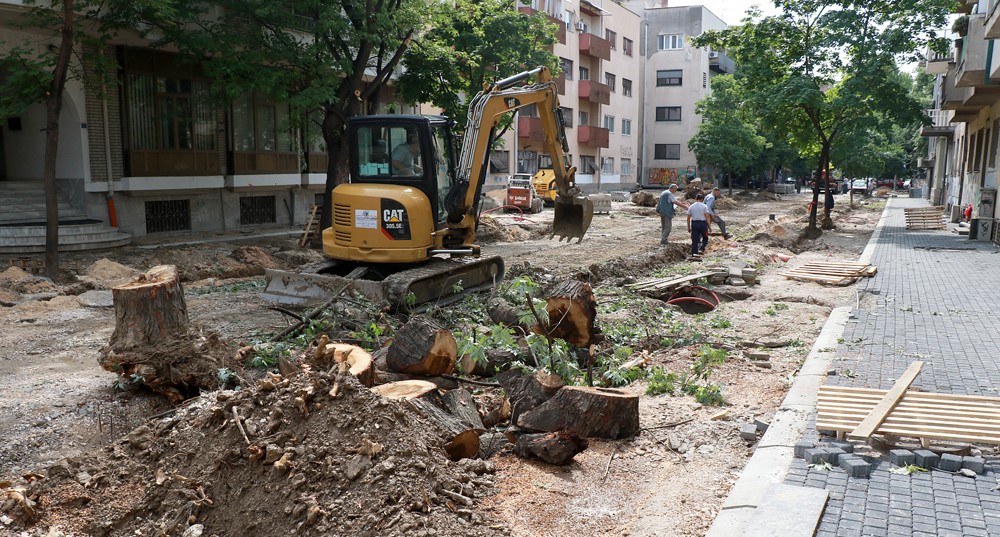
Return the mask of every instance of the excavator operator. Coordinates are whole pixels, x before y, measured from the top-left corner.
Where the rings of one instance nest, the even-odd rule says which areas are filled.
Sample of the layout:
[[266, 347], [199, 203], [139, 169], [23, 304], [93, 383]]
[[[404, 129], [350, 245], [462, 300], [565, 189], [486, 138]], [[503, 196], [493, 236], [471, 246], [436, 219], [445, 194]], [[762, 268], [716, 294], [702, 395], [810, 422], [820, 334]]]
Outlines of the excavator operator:
[[391, 155], [392, 159], [392, 164], [394, 171], [401, 175], [413, 176], [422, 173], [422, 168], [413, 161], [420, 155], [419, 138], [418, 133], [412, 132], [407, 134], [406, 142], [398, 145], [394, 148]]

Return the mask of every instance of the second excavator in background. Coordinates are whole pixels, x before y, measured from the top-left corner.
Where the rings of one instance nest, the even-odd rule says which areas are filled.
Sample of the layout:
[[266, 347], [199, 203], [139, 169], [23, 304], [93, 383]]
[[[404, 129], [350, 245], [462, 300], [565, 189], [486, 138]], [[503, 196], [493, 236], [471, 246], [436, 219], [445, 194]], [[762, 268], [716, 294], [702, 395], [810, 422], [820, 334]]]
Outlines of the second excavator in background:
[[490, 288], [503, 278], [504, 262], [499, 256], [483, 257], [475, 241], [483, 186], [498, 124], [503, 115], [533, 105], [537, 106], [553, 168], [555, 196], [552, 237], [582, 240], [593, 217], [593, 204], [575, 183], [575, 168], [570, 164], [563, 117], [558, 101], [556, 85], [548, 68], [540, 67], [488, 85], [470, 101], [468, 120], [460, 147], [452, 133], [455, 121], [443, 116], [413, 115], [375, 115], [350, 118], [347, 128], [350, 164], [350, 182], [336, 186], [331, 195], [332, 226], [322, 230], [322, 249], [329, 262], [312, 272], [267, 271], [264, 297], [278, 302], [297, 304], [321, 301], [350, 288], [395, 310], [415, 311], [457, 300], [467, 292]]

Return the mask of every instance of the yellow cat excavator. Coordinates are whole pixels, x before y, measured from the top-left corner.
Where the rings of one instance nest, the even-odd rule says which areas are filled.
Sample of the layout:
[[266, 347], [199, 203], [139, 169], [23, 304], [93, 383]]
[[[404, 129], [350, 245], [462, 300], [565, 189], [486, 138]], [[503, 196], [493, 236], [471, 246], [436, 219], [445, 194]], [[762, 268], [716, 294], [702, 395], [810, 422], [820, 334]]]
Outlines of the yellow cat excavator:
[[593, 217], [593, 204], [575, 184], [575, 168], [568, 163], [568, 147], [555, 84], [547, 67], [539, 67], [486, 86], [470, 103], [467, 127], [460, 147], [456, 147], [452, 120], [443, 116], [393, 115], [360, 116], [349, 119], [347, 130], [350, 161], [350, 182], [336, 186], [332, 192], [332, 226], [322, 231], [323, 252], [330, 262], [309, 273], [268, 270], [264, 299], [293, 304], [322, 301], [349, 288], [398, 311], [415, 311], [457, 300], [468, 292], [490, 288], [503, 278], [504, 262], [499, 256], [480, 257], [480, 248], [475, 242], [481, 196], [497, 124], [504, 114], [535, 104], [543, 126], [545, 141], [554, 164], [557, 192], [551, 237], [582, 240]]

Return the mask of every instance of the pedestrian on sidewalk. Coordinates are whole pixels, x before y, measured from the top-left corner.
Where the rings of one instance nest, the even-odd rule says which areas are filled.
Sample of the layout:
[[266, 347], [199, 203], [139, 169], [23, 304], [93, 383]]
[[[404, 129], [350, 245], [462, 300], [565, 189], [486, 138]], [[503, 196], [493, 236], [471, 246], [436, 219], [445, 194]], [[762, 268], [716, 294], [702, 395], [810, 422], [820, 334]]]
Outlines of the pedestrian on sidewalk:
[[678, 200], [676, 194], [679, 186], [675, 183], [669, 186], [660, 196], [656, 209], [660, 216], [661, 220], [661, 236], [660, 245], [668, 245], [668, 237], [672, 228], [672, 220], [676, 212], [675, 205], [688, 208], [688, 205]]
[[692, 242], [691, 257], [698, 257], [705, 252], [708, 242], [708, 231], [712, 218], [711, 212], [705, 203], [703, 194], [697, 194], [695, 202], [688, 207], [688, 211], [687, 222]]
[[716, 223], [725, 240], [731, 238], [731, 236], [726, 229], [726, 222], [717, 213], [715, 208], [717, 199], [721, 196], [721, 189], [716, 186], [709, 195], [704, 198], [704, 203], [708, 208], [711, 215], [711, 222]]

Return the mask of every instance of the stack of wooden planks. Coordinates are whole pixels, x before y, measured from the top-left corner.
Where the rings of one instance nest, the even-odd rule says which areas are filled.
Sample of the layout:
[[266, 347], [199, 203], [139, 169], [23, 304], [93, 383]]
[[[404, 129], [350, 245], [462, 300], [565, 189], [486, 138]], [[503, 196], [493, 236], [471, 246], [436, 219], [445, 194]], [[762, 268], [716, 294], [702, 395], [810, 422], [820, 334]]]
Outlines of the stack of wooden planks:
[[299, 241], [299, 246], [303, 247], [312, 239], [319, 236], [321, 232], [321, 222], [320, 224], [322, 205], [310, 205], [310, 208], [306, 218], [306, 222], [303, 229], [303, 233]]
[[695, 282], [700, 279], [712, 277], [716, 272], [703, 272], [687, 276], [676, 276], [645, 281], [627, 285], [627, 287], [647, 296], [661, 296], [675, 291], [681, 287]]
[[904, 208], [904, 212], [906, 220], [906, 228], [916, 230], [926, 230], [945, 229], [944, 215], [942, 207], [921, 207], [917, 208]]
[[877, 267], [867, 264], [843, 262], [810, 262], [801, 266], [782, 272], [781, 275], [787, 278], [804, 281], [810, 281], [824, 284], [845, 286], [854, 283], [861, 277], [873, 277], [877, 271]]

